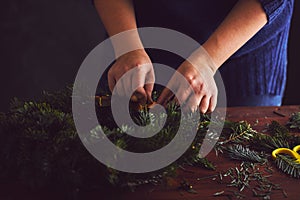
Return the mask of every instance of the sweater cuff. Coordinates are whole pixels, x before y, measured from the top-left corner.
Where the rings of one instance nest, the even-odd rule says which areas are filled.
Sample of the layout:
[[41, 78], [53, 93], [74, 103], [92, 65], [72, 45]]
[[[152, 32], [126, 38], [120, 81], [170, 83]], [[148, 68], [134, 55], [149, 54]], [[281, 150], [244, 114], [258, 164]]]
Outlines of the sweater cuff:
[[287, 0], [259, 0], [262, 5], [263, 8], [267, 16], [268, 23], [270, 23], [280, 14], [284, 7], [284, 2]]

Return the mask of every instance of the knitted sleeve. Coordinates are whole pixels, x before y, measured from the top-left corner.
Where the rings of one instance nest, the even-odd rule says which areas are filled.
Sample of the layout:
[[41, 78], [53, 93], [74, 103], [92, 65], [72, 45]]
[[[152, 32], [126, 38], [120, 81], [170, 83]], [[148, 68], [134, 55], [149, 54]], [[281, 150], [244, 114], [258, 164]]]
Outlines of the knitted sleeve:
[[270, 23], [281, 13], [285, 6], [284, 6], [287, 0], [260, 0], [261, 3], [263, 8], [266, 13], [268, 21], [268, 23]]

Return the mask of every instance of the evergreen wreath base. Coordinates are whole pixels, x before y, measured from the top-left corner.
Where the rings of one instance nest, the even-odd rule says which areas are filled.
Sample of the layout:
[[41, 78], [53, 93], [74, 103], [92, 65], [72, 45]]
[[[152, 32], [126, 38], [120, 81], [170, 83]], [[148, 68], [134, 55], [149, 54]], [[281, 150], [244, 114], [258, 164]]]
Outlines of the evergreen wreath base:
[[[217, 126], [219, 122], [212, 122], [208, 115], [201, 115], [197, 136], [191, 146], [180, 159], [163, 169], [158, 171], [142, 174], [133, 174], [116, 171], [101, 164], [89, 154], [82, 144], [76, 132], [72, 116], [71, 103], [72, 87], [67, 87], [66, 89], [53, 93], [44, 92], [40, 99], [36, 101], [21, 101], [16, 99], [12, 100], [10, 111], [6, 113], [0, 113], [0, 179], [20, 181], [33, 190], [38, 190], [44, 188], [50, 188], [57, 191], [64, 191], [65, 196], [72, 198], [82, 191], [86, 191], [92, 188], [97, 188], [102, 184], [107, 182], [118, 187], [128, 187], [132, 188], [144, 184], [159, 184], [164, 178], [176, 175], [176, 170], [184, 165], [189, 165], [201, 167], [211, 170], [216, 170], [215, 165], [206, 159], [197, 156], [209, 124], [213, 123]], [[275, 162], [279, 169], [294, 178], [300, 178], [300, 165], [294, 162], [292, 158], [280, 154], [274, 162], [269, 156], [274, 149], [281, 147], [291, 148], [296, 145], [300, 144], [300, 137], [290, 134], [290, 130], [300, 130], [300, 113], [294, 113], [285, 127], [274, 121], [269, 126], [269, 134], [258, 133], [246, 122], [226, 122], [223, 131], [222, 135], [215, 148], [217, 152], [222, 152], [230, 158], [249, 163], [262, 163]], [[151, 151], [162, 147], [172, 140], [175, 135], [179, 125], [180, 113], [180, 108], [173, 104], [169, 105], [167, 111], [168, 116], [166, 124], [162, 131], [150, 139], [146, 140], [133, 139], [116, 127], [108, 108], [100, 108], [96, 102], [96, 106], [100, 124], [104, 126], [105, 134], [114, 144], [124, 149], [137, 152]], [[131, 113], [136, 122], [142, 125], [148, 123], [150, 119], [146, 109]], [[105, 113], [106, 118], [101, 118], [101, 113]]]

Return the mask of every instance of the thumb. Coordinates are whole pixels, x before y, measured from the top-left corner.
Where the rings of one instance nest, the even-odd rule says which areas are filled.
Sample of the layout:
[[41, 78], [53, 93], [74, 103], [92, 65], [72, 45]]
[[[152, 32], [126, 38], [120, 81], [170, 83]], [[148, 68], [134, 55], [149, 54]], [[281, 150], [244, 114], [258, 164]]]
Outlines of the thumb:
[[152, 83], [147, 83], [149, 84], [145, 84], [145, 88], [144, 86], [147, 98], [147, 103], [153, 103], [152, 94], [154, 86], [154, 84]]
[[145, 105], [147, 101], [147, 94], [145, 90], [143, 89], [145, 88], [138, 88], [133, 94], [135, 101], [141, 103], [139, 104]]
[[162, 105], [165, 106], [166, 106], [169, 101], [171, 100], [174, 95], [170, 89], [169, 88], [165, 88], [160, 95], [158, 99], [157, 103]]

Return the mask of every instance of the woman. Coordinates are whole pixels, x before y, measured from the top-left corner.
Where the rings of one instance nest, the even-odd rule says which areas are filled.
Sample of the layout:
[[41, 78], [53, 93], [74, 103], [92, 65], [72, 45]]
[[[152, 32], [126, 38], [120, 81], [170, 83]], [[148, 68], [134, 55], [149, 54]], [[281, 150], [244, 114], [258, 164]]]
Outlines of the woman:
[[[220, 69], [227, 93], [227, 101], [229, 106], [262, 106], [281, 105], [286, 79], [287, 55], [287, 43], [294, 1], [290, 0], [234, 0], [222, 1], [212, 0], [208, 1], [194, 0], [185, 1], [181, 0], [153, 0], [145, 1], [139, 0], [135, 1], [127, 0], [95, 0], [95, 5], [109, 36], [129, 30], [133, 30], [129, 40], [140, 49], [122, 55], [120, 42], [113, 43], [117, 59], [108, 72], [108, 82], [111, 91], [115, 86], [117, 81], [129, 70], [151, 62], [147, 51], [143, 49], [138, 33], [134, 31], [137, 27], [148, 26], [164, 27], [179, 31], [190, 36], [202, 44], [214, 64], [208, 63], [196, 50], [191, 55], [189, 61], [183, 61], [177, 65], [177, 69], [190, 83], [196, 95], [190, 99], [191, 92], [184, 89], [181, 84], [171, 79], [170, 84], [178, 93], [180, 100], [193, 108], [199, 106], [202, 113], [214, 111], [217, 101], [217, 88], [213, 78], [215, 71]], [[153, 84], [144, 84], [147, 78], [153, 78], [153, 70], [152, 66], [143, 68], [136, 84], [140, 87], [136, 91], [141, 101], [150, 100], [153, 88]], [[157, 102], [163, 105], [173, 95], [168, 89], [164, 89]], [[150, 55], [152, 59], [160, 59], [159, 53]], [[129, 86], [124, 83], [120, 90]]]

